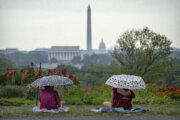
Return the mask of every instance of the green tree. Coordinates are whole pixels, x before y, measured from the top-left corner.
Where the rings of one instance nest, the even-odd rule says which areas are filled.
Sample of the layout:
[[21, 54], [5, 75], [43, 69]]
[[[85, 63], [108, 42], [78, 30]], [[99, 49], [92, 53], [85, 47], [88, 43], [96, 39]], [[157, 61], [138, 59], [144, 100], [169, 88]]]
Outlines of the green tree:
[[78, 75], [79, 80], [82, 81], [83, 84], [87, 86], [99, 86], [105, 83], [105, 82], [111, 75], [112, 74], [108, 74], [111, 72], [112, 68], [110, 65], [104, 64], [94, 64], [90, 65], [87, 65], [82, 67]]
[[70, 74], [77, 75], [77, 74], [79, 70], [79, 69], [71, 65], [66, 65], [60, 64], [62, 65], [58, 65], [56, 69], [59, 71], [60, 71], [64, 68], [66, 68], [69, 75]]
[[180, 86], [180, 73], [179, 75], [180, 71], [180, 64], [173, 64], [169, 70], [168, 69], [168, 74], [164, 75], [166, 76], [166, 84], [169, 84], [171, 87], [173, 85]]
[[100, 64], [110, 64], [112, 60], [112, 56], [108, 54], [97, 54], [87, 55], [85, 54], [83, 59], [82, 62], [84, 65]]
[[97, 85], [96, 82], [98, 80], [97, 77], [88, 73], [86, 73], [85, 76], [86, 79], [84, 80], [86, 84], [86, 86], [96, 86]]
[[73, 64], [80, 64], [81, 62], [81, 57], [79, 56], [75, 56], [72, 61]]
[[[164, 73], [167, 69], [169, 67], [168, 58], [171, 52], [171, 48], [170, 46], [172, 42], [166, 38], [166, 36], [158, 34], [150, 30], [146, 27], [142, 29], [144, 30], [135, 30], [127, 31], [122, 35], [121, 35], [117, 41], [117, 45], [112, 53], [112, 56], [120, 63], [122, 72], [128, 74], [133, 74], [141, 76], [145, 78], [147, 82], [151, 82], [151, 75], [153, 75], [153, 73]], [[157, 75], [160, 76], [160, 74]]]

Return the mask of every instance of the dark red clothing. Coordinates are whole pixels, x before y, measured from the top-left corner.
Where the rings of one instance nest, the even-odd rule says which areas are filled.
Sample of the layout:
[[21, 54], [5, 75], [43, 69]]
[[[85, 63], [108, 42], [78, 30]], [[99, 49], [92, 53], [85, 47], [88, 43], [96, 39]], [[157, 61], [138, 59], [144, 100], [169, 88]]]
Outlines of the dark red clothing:
[[[112, 102], [112, 106], [115, 107], [121, 107], [128, 108], [132, 108], [132, 103], [131, 105], [132, 98], [136, 97], [135, 96], [134, 92], [132, 91], [131, 90], [131, 95], [125, 96], [119, 93], [117, 93], [117, 88], [113, 88], [113, 93], [114, 97]], [[125, 99], [122, 99], [122, 97], [127, 97], [128, 99], [129, 100]]]
[[47, 110], [53, 109], [57, 109], [57, 107], [58, 109], [57, 104], [60, 103], [60, 98], [57, 92], [57, 91], [54, 90], [50, 88], [51, 89], [45, 89], [40, 91], [40, 109], [49, 109]]

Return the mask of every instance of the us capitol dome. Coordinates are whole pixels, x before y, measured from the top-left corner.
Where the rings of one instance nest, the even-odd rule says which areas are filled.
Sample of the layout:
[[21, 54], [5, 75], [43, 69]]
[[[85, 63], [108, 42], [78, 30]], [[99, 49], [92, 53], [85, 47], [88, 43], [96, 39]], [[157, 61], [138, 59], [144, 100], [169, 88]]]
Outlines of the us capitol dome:
[[102, 38], [100, 45], [99, 43], [99, 50], [106, 50], [106, 47], [104, 42]]

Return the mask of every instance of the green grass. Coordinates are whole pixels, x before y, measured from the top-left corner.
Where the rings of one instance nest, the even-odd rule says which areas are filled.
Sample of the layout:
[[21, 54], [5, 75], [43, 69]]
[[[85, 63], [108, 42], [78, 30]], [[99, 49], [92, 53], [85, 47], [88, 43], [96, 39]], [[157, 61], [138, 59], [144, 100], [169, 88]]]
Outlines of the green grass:
[[66, 106], [70, 107], [70, 111], [66, 113], [36, 113], [32, 112], [32, 107], [34, 107], [34, 105], [27, 105], [25, 104], [21, 106], [0, 106], [0, 117], [23, 117], [40, 116], [111, 116], [128, 115], [180, 115], [180, 105], [169, 105], [163, 104], [145, 105], [134, 105], [134, 108], [138, 108], [139, 107], [148, 109], [151, 111], [144, 113], [95, 113], [90, 111], [90, 109], [97, 107], [101, 107], [100, 106], [88, 105], [72, 105]]
[[16, 97], [14, 98], [2, 98], [0, 99], [0, 103], [2, 103], [6, 101], [14, 103], [14, 104], [21, 103], [29, 105], [31, 105], [35, 104], [35, 100], [28, 100], [23, 97], [19, 98], [21, 97]]

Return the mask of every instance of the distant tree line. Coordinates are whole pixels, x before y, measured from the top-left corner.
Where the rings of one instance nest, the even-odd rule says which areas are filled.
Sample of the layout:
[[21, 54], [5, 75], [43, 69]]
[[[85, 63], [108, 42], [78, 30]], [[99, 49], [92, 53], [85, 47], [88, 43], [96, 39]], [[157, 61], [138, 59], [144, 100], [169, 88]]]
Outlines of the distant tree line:
[[89, 55], [85, 54], [83, 57], [83, 58], [82, 60], [80, 56], [78, 56], [74, 57], [72, 61], [73, 64], [81, 64], [85, 65], [98, 64], [110, 64], [113, 58], [112, 57], [110, 54], [95, 54]]
[[25, 53], [17, 52], [16, 53], [6, 54], [0, 54], [0, 57], [3, 58], [7, 59], [19, 66], [27, 66], [32, 60], [34, 63], [35, 64], [39, 64], [40, 62], [42, 63], [46, 63], [48, 59], [48, 56], [47, 55], [43, 55], [39, 53], [34, 52], [30, 52], [26, 54]]

